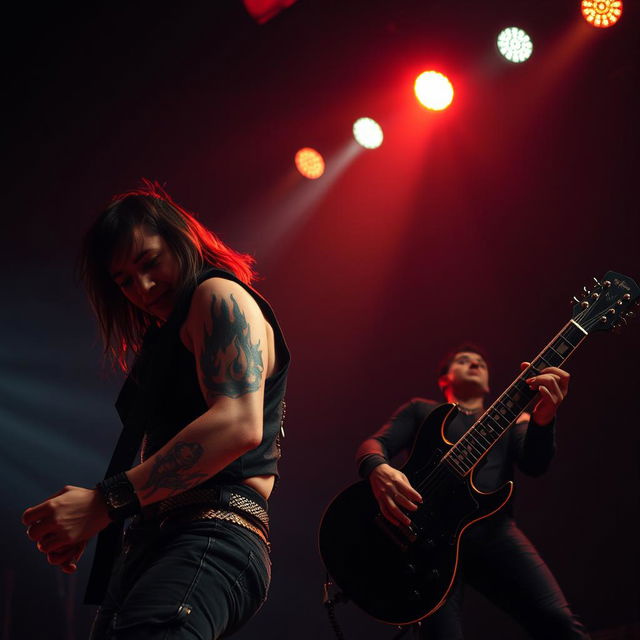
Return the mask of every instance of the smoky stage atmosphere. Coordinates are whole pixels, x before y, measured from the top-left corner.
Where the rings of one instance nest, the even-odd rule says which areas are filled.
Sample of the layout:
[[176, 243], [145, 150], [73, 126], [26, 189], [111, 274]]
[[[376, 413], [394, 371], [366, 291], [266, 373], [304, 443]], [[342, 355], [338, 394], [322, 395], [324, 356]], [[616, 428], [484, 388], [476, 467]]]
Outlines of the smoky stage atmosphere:
[[[95, 319], [74, 270], [83, 234], [112, 197], [152, 179], [231, 247], [255, 257], [259, 278], [254, 285], [273, 305], [291, 352], [280, 476], [269, 502], [273, 571], [269, 598], [234, 638], [329, 640], [336, 637], [322, 600], [326, 573], [317, 544], [321, 518], [336, 494], [358, 479], [355, 449], [411, 397], [444, 401], [438, 387], [438, 364], [444, 354], [464, 341], [479, 344], [489, 356], [490, 405], [573, 317], [584, 317], [585, 298], [594, 312], [584, 339], [563, 367], [571, 374], [570, 390], [557, 415], [557, 451], [550, 469], [539, 477], [515, 475], [515, 517], [554, 574], [568, 601], [594, 638], [639, 638], [638, 548], [640, 431], [637, 425], [640, 324], [621, 310], [627, 280], [602, 283], [609, 270], [640, 283], [638, 174], [639, 48], [640, 7], [628, 1], [608, 28], [585, 20], [579, 0], [464, 2], [457, 0], [305, 0], [258, 3], [227, 1], [20, 5], [4, 18], [6, 194], [0, 238], [2, 262], [0, 425], [2, 432], [2, 548], [0, 598], [2, 640], [77, 640], [87, 638], [96, 607], [81, 604], [94, 548], [93, 541], [72, 576], [51, 567], [26, 536], [21, 513], [67, 485], [92, 488], [102, 478], [122, 425], [113, 404], [125, 375], [105, 362]], [[469, 586], [465, 593], [463, 624], [467, 640], [528, 637], [517, 623]], [[345, 639], [394, 639], [403, 629], [380, 622], [350, 601], [334, 606]], [[596, 293], [616, 296], [597, 311]]]

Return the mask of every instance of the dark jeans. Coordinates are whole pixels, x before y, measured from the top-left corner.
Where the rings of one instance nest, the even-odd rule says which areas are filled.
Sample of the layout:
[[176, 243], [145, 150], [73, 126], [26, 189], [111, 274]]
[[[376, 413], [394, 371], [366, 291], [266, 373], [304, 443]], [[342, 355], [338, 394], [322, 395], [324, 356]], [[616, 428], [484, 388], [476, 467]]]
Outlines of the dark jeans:
[[96, 640], [212, 640], [230, 635], [252, 616], [265, 601], [270, 579], [270, 561], [266, 545], [257, 535], [237, 525], [217, 520], [211, 520], [160, 528], [154, 523], [131, 527], [126, 535], [124, 549], [114, 568], [105, 599], [96, 616], [90, 638]]
[[589, 638], [587, 631], [572, 612], [557, 582], [535, 548], [511, 518], [503, 516], [471, 527], [463, 538], [458, 577], [445, 605], [433, 615], [422, 621], [419, 637], [431, 640], [459, 640], [463, 639], [462, 622], [462, 611], [464, 582], [469, 584], [522, 625], [531, 637], [537, 640], [576, 640]]

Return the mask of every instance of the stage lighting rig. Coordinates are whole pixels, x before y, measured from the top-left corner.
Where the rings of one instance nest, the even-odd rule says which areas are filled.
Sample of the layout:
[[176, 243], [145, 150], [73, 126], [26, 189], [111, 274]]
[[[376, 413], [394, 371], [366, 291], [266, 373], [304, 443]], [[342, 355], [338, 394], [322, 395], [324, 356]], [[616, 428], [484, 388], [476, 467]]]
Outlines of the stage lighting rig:
[[497, 47], [502, 56], [509, 61], [515, 63], [520, 63], [525, 61], [530, 58], [533, 50], [533, 44], [529, 35], [523, 30], [517, 27], [509, 27], [502, 30], [498, 36], [497, 41]]
[[373, 119], [366, 117], [361, 117], [353, 124], [353, 134], [356, 142], [366, 149], [376, 149], [382, 144], [384, 136], [381, 126]]
[[306, 147], [301, 149], [296, 153], [294, 161], [297, 169], [303, 177], [310, 179], [315, 179], [319, 178], [324, 174], [325, 168], [325, 162], [323, 156], [316, 150], [310, 147]]
[[419, 102], [428, 109], [440, 111], [445, 109], [451, 104], [454, 94], [453, 86], [446, 76], [436, 71], [430, 70], [422, 73], [416, 78], [414, 86], [414, 92]]
[[622, 13], [623, 0], [583, 0], [581, 4], [582, 15], [592, 26], [600, 28], [606, 28], [614, 25], [619, 19]]

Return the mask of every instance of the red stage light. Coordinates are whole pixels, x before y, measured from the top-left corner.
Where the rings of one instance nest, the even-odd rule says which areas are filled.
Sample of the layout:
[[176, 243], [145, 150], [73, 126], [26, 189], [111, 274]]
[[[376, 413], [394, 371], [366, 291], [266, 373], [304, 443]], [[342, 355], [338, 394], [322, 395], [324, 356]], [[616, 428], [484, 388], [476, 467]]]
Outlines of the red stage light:
[[295, 165], [301, 175], [309, 179], [316, 179], [322, 176], [325, 170], [325, 162], [321, 154], [313, 148], [306, 147], [299, 150], [295, 156]]
[[604, 28], [612, 26], [619, 20], [622, 12], [622, 0], [583, 0], [581, 4], [582, 14], [587, 21], [595, 27]]
[[436, 71], [426, 71], [419, 75], [416, 79], [414, 86], [414, 91], [418, 100], [422, 105], [431, 110], [442, 110], [446, 108], [451, 104], [454, 95], [453, 86], [446, 76]]
[[263, 24], [276, 15], [284, 9], [293, 5], [296, 0], [243, 0], [245, 7], [249, 13], [258, 23]]

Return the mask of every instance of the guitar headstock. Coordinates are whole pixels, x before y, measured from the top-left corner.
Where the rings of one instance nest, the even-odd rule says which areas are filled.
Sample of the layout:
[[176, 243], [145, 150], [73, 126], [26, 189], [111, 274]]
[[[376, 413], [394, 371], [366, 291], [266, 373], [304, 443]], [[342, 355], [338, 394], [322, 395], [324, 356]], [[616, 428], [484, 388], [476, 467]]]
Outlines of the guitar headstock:
[[625, 325], [628, 319], [634, 316], [634, 311], [640, 304], [640, 288], [632, 278], [609, 270], [601, 280], [594, 278], [594, 284], [589, 290], [585, 286], [582, 296], [573, 298], [572, 319], [588, 333], [611, 330]]

